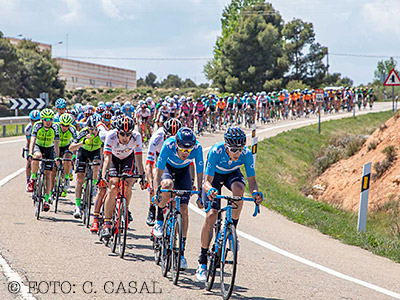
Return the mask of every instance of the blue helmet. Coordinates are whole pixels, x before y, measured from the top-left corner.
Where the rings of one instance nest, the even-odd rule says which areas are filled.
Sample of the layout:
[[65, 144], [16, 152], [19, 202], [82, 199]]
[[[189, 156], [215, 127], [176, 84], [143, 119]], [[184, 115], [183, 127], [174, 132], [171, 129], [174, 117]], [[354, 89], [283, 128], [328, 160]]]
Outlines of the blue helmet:
[[190, 128], [184, 127], [180, 129], [179, 130], [175, 136], [176, 140], [177, 143], [180, 148], [184, 148], [186, 149], [191, 148], [195, 145], [196, 141], [196, 138], [193, 132]]
[[30, 119], [34, 121], [39, 121], [40, 119], [40, 111], [38, 110], [32, 110], [29, 114]]
[[57, 108], [66, 108], [67, 103], [65, 99], [61, 98], [58, 98], [55, 102], [56, 109]]
[[224, 139], [226, 144], [231, 147], [235, 147], [239, 148], [247, 146], [246, 145], [246, 135], [244, 131], [240, 128], [238, 127], [229, 127], [226, 131], [224, 135]]

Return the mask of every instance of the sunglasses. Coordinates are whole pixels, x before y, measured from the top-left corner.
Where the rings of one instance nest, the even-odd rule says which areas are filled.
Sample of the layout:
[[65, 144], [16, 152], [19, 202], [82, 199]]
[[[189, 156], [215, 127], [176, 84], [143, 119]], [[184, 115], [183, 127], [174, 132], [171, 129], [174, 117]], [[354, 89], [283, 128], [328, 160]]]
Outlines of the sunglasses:
[[103, 121], [106, 122], [110, 122], [110, 119], [104, 119], [103, 117]]
[[96, 127], [89, 127], [88, 129], [91, 131], [96, 131], [99, 129]]
[[184, 148], [180, 148], [179, 146], [177, 147], [182, 153], [186, 153], [190, 154], [193, 149], [193, 148], [186, 149]]
[[43, 121], [53, 121], [53, 119], [51, 118], [47, 118], [43, 119]]
[[129, 137], [133, 134], [132, 133], [118, 132], [121, 137]]
[[233, 148], [227, 147], [229, 151], [233, 153], [238, 153], [239, 151], [239, 153], [243, 152], [244, 148], [245, 147], [241, 148]]
[[60, 124], [62, 128], [63, 127], [69, 127], [71, 125], [66, 125]]

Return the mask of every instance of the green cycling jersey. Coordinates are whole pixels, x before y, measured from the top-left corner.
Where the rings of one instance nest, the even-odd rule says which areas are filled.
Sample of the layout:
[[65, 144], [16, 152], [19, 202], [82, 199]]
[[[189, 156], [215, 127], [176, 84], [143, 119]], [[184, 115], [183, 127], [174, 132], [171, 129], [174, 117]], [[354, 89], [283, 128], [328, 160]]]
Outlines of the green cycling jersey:
[[31, 137], [36, 137], [36, 144], [39, 146], [48, 148], [54, 146], [54, 140], [59, 140], [59, 130], [58, 126], [54, 123], [52, 123], [51, 127], [47, 128], [46, 128], [42, 122], [43, 121], [37, 121], [33, 126], [32, 133]]
[[[85, 127], [80, 131], [78, 136], [76, 140], [74, 140], [78, 143], [82, 143], [83, 141], [83, 145], [82, 148], [88, 151], [94, 151], [101, 148], [102, 146], [102, 142], [98, 134], [95, 136], [92, 134], [91, 133], [92, 137], [90, 139], [86, 139], [86, 136], [89, 134], [90, 134], [88, 127]], [[85, 139], [87, 140], [84, 142], [84, 141], [84, 139]]]
[[76, 140], [77, 136], [76, 129], [73, 125], [70, 125], [67, 131], [65, 132], [62, 131], [61, 125], [59, 125], [59, 138], [60, 142], [59, 146], [61, 147], [65, 147], [71, 144], [72, 141]]

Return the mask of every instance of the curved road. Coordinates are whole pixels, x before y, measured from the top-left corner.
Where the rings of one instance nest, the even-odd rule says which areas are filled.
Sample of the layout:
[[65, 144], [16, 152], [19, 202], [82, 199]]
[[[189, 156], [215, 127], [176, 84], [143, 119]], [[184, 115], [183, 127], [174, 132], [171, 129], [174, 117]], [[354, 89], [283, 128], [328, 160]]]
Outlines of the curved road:
[[[169, 279], [162, 277], [160, 267], [155, 265], [149, 237], [151, 229], [145, 224], [148, 204], [148, 194], [135, 187], [130, 209], [133, 213], [134, 222], [130, 224], [129, 237], [125, 259], [121, 259], [112, 253], [72, 216], [74, 206], [72, 190], [67, 199], [60, 204], [60, 213], [54, 214], [53, 209], [36, 222], [30, 194], [25, 192], [25, 178], [24, 171], [9, 181], [7, 177], [24, 167], [24, 161], [21, 157], [21, 149], [24, 144], [22, 137], [0, 139], [0, 215], [0, 299], [188, 299], [221, 299], [217, 282], [212, 292], [205, 292], [203, 284], [197, 282], [194, 276], [200, 247], [200, 232], [204, 219], [204, 213], [191, 204], [190, 221], [186, 254], [189, 268], [182, 273], [177, 287]], [[400, 299], [400, 265], [356, 247], [346, 245], [314, 230], [289, 221], [282, 216], [263, 207], [256, 218], [252, 218], [253, 205], [245, 205], [239, 224], [240, 251], [236, 284], [232, 299]], [[283, 131], [317, 122], [315, 115], [309, 119], [280, 122], [257, 128], [259, 139], [275, 135]], [[18, 275], [26, 287], [40, 283], [41, 293], [32, 295], [27, 293], [12, 294], [8, 289], [12, 290], [17, 286], [11, 281], [18, 280]], [[214, 143], [222, 139], [222, 133], [200, 137], [203, 148], [209, 149]], [[391, 109], [391, 103], [376, 103], [374, 111]], [[322, 120], [345, 117], [350, 114], [322, 116]]]

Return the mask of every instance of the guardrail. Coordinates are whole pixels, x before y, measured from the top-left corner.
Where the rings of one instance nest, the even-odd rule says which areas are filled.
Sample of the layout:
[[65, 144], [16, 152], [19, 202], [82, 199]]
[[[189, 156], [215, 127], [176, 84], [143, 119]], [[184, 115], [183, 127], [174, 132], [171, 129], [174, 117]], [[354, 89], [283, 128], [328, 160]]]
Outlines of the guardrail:
[[19, 131], [19, 125], [21, 125], [21, 133], [24, 133], [25, 127], [26, 124], [29, 123], [30, 119], [29, 116], [24, 116], [20, 117], [6, 117], [0, 118], [0, 126], [4, 127], [3, 128], [2, 132], [2, 136], [5, 137], [7, 132], [7, 125], [16, 125], [16, 132], [18, 135]]

